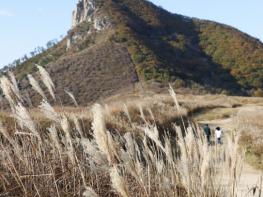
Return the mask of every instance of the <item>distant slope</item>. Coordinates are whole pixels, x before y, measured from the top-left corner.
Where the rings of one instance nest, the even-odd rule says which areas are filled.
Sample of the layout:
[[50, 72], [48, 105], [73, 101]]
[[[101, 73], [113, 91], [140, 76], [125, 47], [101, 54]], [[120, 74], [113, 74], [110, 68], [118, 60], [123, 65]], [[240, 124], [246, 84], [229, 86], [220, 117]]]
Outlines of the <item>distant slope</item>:
[[263, 85], [263, 44], [259, 40], [252, 37], [228, 26], [212, 22], [199, 20], [195, 23], [198, 25], [199, 29], [200, 45], [206, 54], [212, 57], [213, 61], [223, 66], [225, 69], [229, 69], [231, 73], [239, 83], [243, 87], [247, 89], [255, 88], [262, 89]]
[[231, 27], [213, 22], [188, 18], [180, 15], [172, 14], [153, 5], [144, 1], [116, 1], [116, 8], [112, 13], [117, 16], [115, 20], [119, 20], [117, 25], [119, 29], [117, 36], [128, 43], [128, 47], [141, 75], [146, 79], [174, 80], [179, 78], [187, 82], [194, 82], [210, 88], [222, 89], [234, 93], [248, 92], [253, 89], [262, 89], [263, 85], [263, 64], [262, 60], [263, 56], [263, 44], [257, 40]]
[[[75, 25], [69, 32], [67, 38], [49, 50], [25, 62], [16, 68], [15, 72], [21, 83], [21, 87], [31, 95], [33, 102], [38, 100], [34, 93], [28, 89], [29, 85], [24, 76], [28, 73], [34, 73], [34, 63], [41, 64], [48, 69], [58, 88], [57, 93], [65, 104], [70, 104], [69, 100], [62, 91], [67, 88], [76, 94], [81, 104], [106, 96], [114, 94], [119, 90], [140, 81], [157, 81], [165, 84], [169, 81], [177, 87], [189, 87], [195, 89], [203, 89], [211, 92], [244, 95], [263, 94], [263, 43], [235, 29], [225, 25], [209, 21], [194, 19], [170, 13], [144, 0], [89, 0], [90, 4], [85, 0], [81, 0], [73, 16], [78, 20]], [[90, 5], [94, 7], [88, 7], [84, 11], [83, 5]]]
[[[65, 90], [73, 93], [78, 103], [82, 105], [86, 105], [90, 102], [95, 101], [99, 98], [110, 96], [116, 93], [120, 90], [131, 86], [138, 81], [138, 80], [134, 65], [130, 58], [129, 54], [126, 48], [125, 48], [119, 44], [110, 42], [106, 42], [84, 50], [79, 53], [68, 55], [60, 59], [54, 63], [50, 63], [47, 68], [52, 77], [53, 80], [56, 87], [56, 94], [59, 99], [62, 99], [63, 103], [69, 104], [73, 104], [69, 96], [65, 95]], [[29, 91], [29, 96], [32, 101], [40, 101], [41, 97], [33, 91]], [[25, 90], [29, 85], [28, 81], [25, 79], [21, 81]]]

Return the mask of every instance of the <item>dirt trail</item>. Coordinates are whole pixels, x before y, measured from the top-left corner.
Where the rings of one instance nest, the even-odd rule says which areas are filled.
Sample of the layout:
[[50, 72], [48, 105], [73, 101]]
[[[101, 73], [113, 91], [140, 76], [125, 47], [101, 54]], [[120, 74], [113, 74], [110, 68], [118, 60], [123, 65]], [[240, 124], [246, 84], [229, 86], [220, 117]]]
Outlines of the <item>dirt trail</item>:
[[[255, 169], [249, 165], [250, 164], [245, 163], [242, 172], [238, 188], [238, 197], [257, 197], [259, 196], [258, 191], [258, 189], [256, 189], [254, 195], [253, 192], [253, 188], [259, 186], [260, 181], [260, 177], [261, 177], [263, 172], [260, 171]], [[227, 118], [218, 119], [210, 120], [207, 121], [204, 119], [198, 122], [202, 124], [209, 124], [212, 129], [218, 126], [222, 128], [224, 132], [227, 132], [231, 130], [235, 129], [234, 114], [242, 110], [251, 110], [255, 109], [256, 106], [246, 105], [248, 106], [243, 106], [239, 108], [233, 112], [232, 116]], [[201, 114], [201, 117], [199, 114], [199, 121], [202, 116], [205, 118], [209, 112], [208, 110], [205, 114]]]
[[253, 188], [256, 188], [260, 185], [260, 180], [261, 172], [257, 170], [256, 170], [247, 164], [244, 165], [244, 166], [240, 180], [238, 191], [238, 197], [252, 197], [259, 196], [258, 191], [258, 189], [256, 189], [255, 194], [254, 196], [253, 193]]

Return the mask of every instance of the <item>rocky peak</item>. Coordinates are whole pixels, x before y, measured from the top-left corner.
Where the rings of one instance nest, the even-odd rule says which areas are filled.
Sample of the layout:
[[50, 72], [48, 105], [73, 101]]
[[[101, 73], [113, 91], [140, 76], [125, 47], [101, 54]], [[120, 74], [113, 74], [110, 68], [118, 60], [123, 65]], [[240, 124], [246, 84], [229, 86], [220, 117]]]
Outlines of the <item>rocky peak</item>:
[[74, 27], [81, 23], [85, 21], [92, 22], [93, 18], [94, 18], [94, 14], [96, 10], [96, 0], [79, 0], [76, 8], [73, 12], [72, 17], [72, 27]]
[[76, 27], [78, 25], [83, 22], [88, 22], [92, 23], [95, 30], [100, 30], [104, 29], [110, 25], [109, 19], [108, 21], [106, 16], [102, 13], [101, 12], [99, 8], [99, 0], [79, 0], [76, 8], [73, 12], [72, 17], [72, 28]]
[[111, 26], [111, 23], [109, 17], [100, 9], [101, 1], [102, 0], [79, 0], [75, 9], [72, 14], [72, 29], [76, 28], [76, 27], [85, 22], [90, 24], [87, 26], [89, 27], [85, 32], [81, 31], [82, 32], [75, 31], [75, 33], [70, 32], [68, 36], [68, 41], [67, 48], [70, 49], [72, 45], [80, 40], [87, 38], [92, 32], [96, 32], [107, 29]]

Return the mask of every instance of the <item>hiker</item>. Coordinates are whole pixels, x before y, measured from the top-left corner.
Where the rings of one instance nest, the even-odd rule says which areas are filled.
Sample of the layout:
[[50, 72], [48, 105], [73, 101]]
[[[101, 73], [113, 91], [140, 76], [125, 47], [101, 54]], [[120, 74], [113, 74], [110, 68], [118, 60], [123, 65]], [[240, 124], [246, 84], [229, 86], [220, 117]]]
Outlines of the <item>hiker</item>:
[[210, 139], [211, 135], [211, 130], [208, 124], [207, 123], [204, 127], [204, 132], [206, 136], [208, 145], [212, 144], [211, 143]]
[[221, 128], [220, 127], [216, 127], [215, 134], [217, 139], [217, 143], [220, 144], [222, 144], [221, 140], [222, 132]]

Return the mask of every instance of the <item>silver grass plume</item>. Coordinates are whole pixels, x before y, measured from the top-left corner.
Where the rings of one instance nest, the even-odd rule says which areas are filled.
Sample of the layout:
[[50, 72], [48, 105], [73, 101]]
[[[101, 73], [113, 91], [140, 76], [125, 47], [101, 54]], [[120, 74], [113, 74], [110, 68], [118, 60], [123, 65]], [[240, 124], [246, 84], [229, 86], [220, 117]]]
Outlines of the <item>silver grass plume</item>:
[[146, 123], [144, 124], [148, 124], [145, 117], [142, 106], [141, 105], [137, 106], [139, 107], [140, 115], [141, 119]]
[[47, 88], [50, 94], [55, 101], [55, 93], [54, 95], [55, 86], [49, 74], [42, 66], [36, 65], [39, 70], [39, 71], [42, 81]]
[[206, 184], [208, 180], [208, 176], [207, 176], [209, 169], [210, 165], [209, 167], [209, 162], [211, 158], [210, 157], [211, 152], [210, 151], [208, 148], [207, 144], [203, 144], [202, 149], [203, 147], [202, 152], [206, 154], [203, 154], [202, 157], [202, 161], [200, 165], [200, 175], [202, 188], [204, 188], [204, 187]]
[[90, 156], [93, 161], [95, 161], [95, 163], [101, 166], [103, 166], [107, 164], [107, 162], [106, 158], [98, 148], [96, 143], [92, 140], [86, 139], [87, 138], [82, 138], [81, 141], [81, 146], [82, 146], [85, 153]]
[[58, 123], [60, 121], [60, 117], [59, 115], [49, 103], [45, 100], [43, 100], [40, 105], [39, 107], [41, 112], [45, 115], [45, 117]]
[[12, 83], [11, 89], [12, 87], [13, 92], [20, 101], [22, 101], [22, 99], [20, 95], [18, 85], [15, 77], [13, 73], [14, 72], [9, 71], [8, 74], [10, 79]]
[[99, 197], [99, 195], [90, 187], [85, 187], [85, 189], [82, 195], [84, 197]]
[[11, 107], [12, 107], [16, 104], [15, 103], [12, 97], [12, 85], [10, 81], [9, 81], [7, 77], [3, 76], [4, 77], [1, 77], [0, 81], [0, 85], [4, 95], [5, 95], [5, 97], [8, 101]]
[[60, 145], [58, 136], [56, 128], [53, 124], [49, 129], [48, 127], [49, 135], [49, 136], [54, 145], [61, 154], [62, 151], [62, 147]]
[[0, 123], [0, 132], [8, 141], [13, 147], [14, 149], [14, 154], [20, 159], [22, 153], [20, 152], [22, 152], [20, 147], [19, 146], [9, 133], [5, 127], [3, 125], [1, 121]]
[[129, 197], [128, 191], [127, 189], [123, 178], [118, 171], [117, 167], [115, 166], [113, 167], [112, 167], [110, 171], [110, 175], [112, 183], [112, 186], [121, 196], [125, 197]]
[[39, 133], [37, 131], [36, 126], [34, 122], [31, 118], [27, 109], [20, 103], [14, 107], [14, 116], [21, 128], [26, 128], [30, 130], [32, 134], [36, 136], [39, 140], [41, 143], [41, 139]]
[[126, 115], [132, 128], [134, 128], [134, 124], [133, 126], [132, 122], [128, 108], [126, 104], [123, 105], [124, 109], [124, 112]]
[[61, 120], [60, 124], [65, 134], [66, 145], [67, 151], [68, 156], [72, 163], [72, 164], [76, 164], [75, 163], [74, 149], [72, 139], [70, 133], [70, 126], [68, 120], [66, 116], [63, 116]]
[[127, 150], [127, 153], [133, 158], [135, 157], [136, 151], [135, 153], [135, 148], [134, 139], [132, 137], [131, 133], [129, 132], [125, 134], [124, 137], [124, 138], [126, 142], [125, 146]]
[[76, 129], [80, 135], [82, 139], [84, 137], [83, 132], [81, 126], [79, 122], [79, 120], [73, 113], [73, 115], [72, 119], [76, 128]]
[[161, 141], [159, 139], [159, 132], [156, 126], [152, 127], [148, 126], [149, 127], [145, 127], [144, 130], [145, 134], [152, 140], [153, 140], [160, 149], [164, 152], [166, 152], [165, 149], [161, 143]]
[[70, 92], [66, 90], [65, 89], [66, 94], [71, 98], [75, 105], [76, 106], [78, 106], [78, 104], [73, 94]]
[[39, 84], [31, 74], [28, 74], [27, 77], [31, 86], [33, 87], [33, 89], [43, 97], [43, 99], [47, 100], [47, 99], [42, 89]]
[[92, 126], [94, 133], [94, 137], [100, 151], [106, 155], [109, 162], [110, 164], [112, 161], [112, 156], [110, 152], [109, 142], [108, 137], [107, 131], [105, 123], [105, 117], [104, 119], [103, 109], [101, 105], [97, 104], [95, 104], [92, 109], [93, 113], [93, 121]]
[[[183, 169], [179, 170], [179, 171], [182, 177], [183, 184], [187, 186], [187, 188], [190, 188], [191, 184], [191, 179], [189, 165], [190, 164], [188, 154], [187, 145], [185, 144], [185, 140], [183, 136], [182, 131], [180, 127], [173, 124], [173, 126], [178, 136], [178, 144], [180, 148], [181, 155], [180, 162], [180, 167]], [[189, 194], [189, 191], [188, 192]]]
[[165, 144], [164, 151], [167, 157], [167, 158], [170, 163], [173, 163], [173, 155], [172, 148], [170, 140], [170, 139], [166, 134], [165, 140]]
[[178, 101], [177, 98], [176, 94], [171, 85], [170, 83], [169, 86], [169, 92], [173, 99], [176, 105], [177, 110], [179, 111], [180, 110], [180, 106]]

